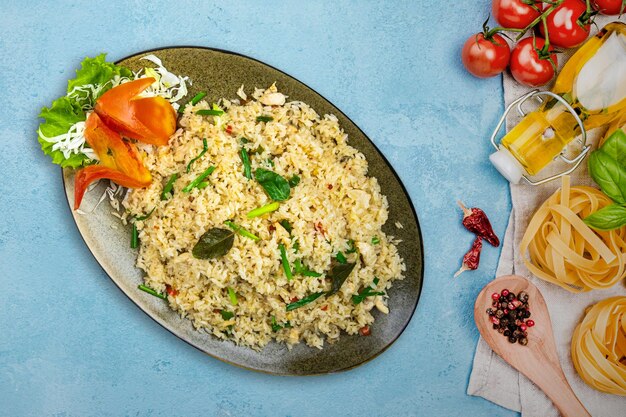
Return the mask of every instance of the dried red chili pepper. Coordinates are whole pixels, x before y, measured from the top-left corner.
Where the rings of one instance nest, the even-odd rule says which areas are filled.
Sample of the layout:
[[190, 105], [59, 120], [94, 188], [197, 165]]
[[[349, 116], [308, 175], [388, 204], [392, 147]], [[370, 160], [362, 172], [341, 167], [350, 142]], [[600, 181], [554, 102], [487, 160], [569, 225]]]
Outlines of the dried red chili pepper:
[[480, 255], [482, 248], [482, 237], [477, 236], [474, 241], [469, 251], [464, 255], [462, 265], [460, 269], [455, 273], [454, 277], [458, 277], [462, 273], [469, 270], [475, 270], [479, 267]]
[[489, 220], [484, 211], [478, 208], [467, 208], [461, 201], [457, 201], [458, 205], [463, 211], [464, 215], [462, 223], [468, 231], [475, 233], [478, 236], [486, 240], [490, 244], [495, 247], [498, 247], [500, 243], [499, 239], [493, 230]]

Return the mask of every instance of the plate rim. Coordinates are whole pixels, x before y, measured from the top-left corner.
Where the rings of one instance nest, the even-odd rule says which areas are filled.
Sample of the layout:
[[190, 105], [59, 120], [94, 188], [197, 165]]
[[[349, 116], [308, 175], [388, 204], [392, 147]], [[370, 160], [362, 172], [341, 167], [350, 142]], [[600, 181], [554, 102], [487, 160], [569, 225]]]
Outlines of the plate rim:
[[85, 245], [96, 262], [109, 279], [137, 308], [170, 333], [202, 353], [222, 362], [246, 370], [268, 375], [290, 377], [304, 377], [336, 374], [354, 369], [372, 361], [388, 350], [406, 330], [415, 315], [423, 290], [425, 274], [425, 257], [423, 236], [418, 216], [412, 199], [399, 175], [386, 156], [363, 130], [347, 115], [331, 101], [312, 87], [284, 71], [256, 58], [241, 53], [214, 47], [190, 45], [176, 45], [153, 48], [134, 53], [116, 60], [114, 64], [118, 64], [122, 61], [143, 55], [159, 51], [175, 49], [195, 49], [206, 50], [240, 57], [251, 60], [270, 68], [294, 80], [320, 97], [327, 102], [352, 124], [369, 142], [381, 157], [399, 184], [407, 200], [417, 227], [421, 260], [421, 270], [419, 274], [419, 288], [415, 302], [406, 321], [402, 325], [401, 330], [381, 349], [371, 356], [357, 363], [337, 369], [327, 371], [311, 372], [300, 374], [288, 372], [275, 372], [251, 367], [234, 362], [209, 352], [178, 334], [174, 326], [169, 326], [166, 321], [142, 308], [138, 302], [120, 286], [104, 267], [90, 246], [76, 220], [76, 214], [72, 208], [70, 200], [67, 196], [67, 186], [64, 173], [66, 168], [60, 169], [66, 202], [75, 226]]

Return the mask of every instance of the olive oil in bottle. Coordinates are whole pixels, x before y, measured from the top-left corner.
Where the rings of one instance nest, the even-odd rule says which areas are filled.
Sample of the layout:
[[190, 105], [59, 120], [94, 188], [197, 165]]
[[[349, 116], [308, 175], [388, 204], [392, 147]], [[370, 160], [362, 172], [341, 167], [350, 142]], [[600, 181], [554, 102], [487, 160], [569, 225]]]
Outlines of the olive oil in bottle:
[[[607, 124], [626, 115], [626, 24], [619, 22], [607, 24], [596, 36], [589, 39], [570, 59], [563, 68], [556, 81], [552, 92], [561, 97], [577, 114], [586, 130]], [[556, 98], [550, 97], [536, 110], [529, 114], [502, 139], [498, 151], [491, 155], [490, 159], [496, 168], [512, 183], [518, 183], [525, 174], [532, 176], [539, 172], [564, 150], [567, 145], [582, 133], [578, 122], [568, 107]]]

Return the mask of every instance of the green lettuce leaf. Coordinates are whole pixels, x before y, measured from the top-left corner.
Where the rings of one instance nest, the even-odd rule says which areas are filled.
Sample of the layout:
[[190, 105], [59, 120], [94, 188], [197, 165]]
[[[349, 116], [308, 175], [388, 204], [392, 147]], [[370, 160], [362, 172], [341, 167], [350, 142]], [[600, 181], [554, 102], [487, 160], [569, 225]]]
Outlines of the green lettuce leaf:
[[[39, 115], [44, 121], [39, 127], [41, 133], [48, 138], [68, 132], [72, 125], [86, 119], [86, 115], [79, 101], [87, 100], [93, 104], [98, 97], [92, 97], [92, 91], [85, 91], [72, 96], [66, 95], [54, 101], [49, 109], [44, 107]], [[128, 69], [105, 61], [106, 54], [101, 54], [93, 58], [86, 57], [81, 64], [81, 69], [76, 70], [76, 78], [68, 81], [68, 93], [78, 86], [87, 85], [104, 85], [116, 75], [123, 77], [132, 77], [132, 72]], [[73, 154], [67, 159], [60, 150], [52, 150], [53, 143], [47, 141], [38, 134], [38, 139], [44, 153], [52, 158], [53, 163], [66, 167], [76, 168], [90, 163], [89, 158], [83, 154]], [[112, 87], [109, 85], [97, 91], [99, 96]]]
[[[71, 92], [75, 87], [89, 84], [102, 85], [111, 80], [114, 76], [118, 75], [122, 77], [132, 77], [132, 72], [128, 69], [106, 61], [106, 54], [103, 53], [93, 58], [86, 57], [81, 64], [81, 69], [76, 70], [76, 78], [68, 81], [67, 93]], [[101, 90], [100, 95], [112, 87], [108, 86]]]
[[[47, 137], [53, 137], [68, 132], [71, 126], [78, 122], [85, 120], [85, 113], [67, 97], [61, 97], [53, 102], [50, 108], [44, 107], [39, 115], [45, 122], [40, 125], [40, 130], [43, 135]], [[70, 167], [74, 168], [82, 166], [89, 159], [83, 154], [72, 154], [67, 160], [60, 150], [52, 150], [53, 143], [46, 141], [38, 134], [38, 139], [44, 153], [52, 158], [53, 163], [61, 165], [63, 167]]]

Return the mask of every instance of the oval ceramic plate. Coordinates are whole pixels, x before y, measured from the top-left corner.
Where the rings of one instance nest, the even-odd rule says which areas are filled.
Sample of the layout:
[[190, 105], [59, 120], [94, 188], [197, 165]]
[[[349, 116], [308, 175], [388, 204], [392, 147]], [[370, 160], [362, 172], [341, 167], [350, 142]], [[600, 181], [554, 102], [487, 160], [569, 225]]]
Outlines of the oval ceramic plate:
[[[263, 372], [286, 375], [312, 375], [347, 370], [370, 360], [384, 351], [397, 339], [409, 323], [418, 302], [423, 280], [423, 246], [417, 216], [406, 191], [392, 167], [363, 132], [345, 115], [327, 100], [307, 86], [287, 74], [254, 59], [226, 51], [194, 47], [175, 47], [144, 52], [124, 59], [118, 62], [136, 71], [149, 63], [139, 59], [149, 53], [155, 54], [171, 72], [189, 76], [193, 83], [186, 100], [190, 100], [199, 91], [208, 91], [207, 100], [217, 101], [220, 97], [235, 98], [237, 89], [244, 83], [246, 92], [251, 92], [254, 87], [264, 88], [276, 82], [279, 89], [293, 100], [305, 101], [321, 115], [331, 113], [337, 116], [341, 126], [349, 136], [349, 143], [365, 155], [369, 163], [369, 175], [376, 177], [389, 202], [389, 219], [382, 230], [402, 240], [399, 250], [407, 268], [404, 280], [396, 281], [389, 293], [389, 314], [374, 313], [376, 319], [369, 337], [343, 335], [332, 345], [326, 344], [323, 350], [307, 347], [303, 342], [289, 350], [283, 344], [271, 343], [259, 352], [218, 339], [205, 332], [195, 330], [189, 320], [182, 319], [161, 300], [137, 289], [138, 284], [142, 283], [142, 272], [135, 267], [136, 251], [129, 248], [130, 230], [111, 214], [112, 208], [105, 202], [89, 215], [81, 215], [73, 211], [74, 219], [85, 242], [101, 266], [118, 287], [149, 316], [178, 337], [213, 357], [238, 366]], [[94, 190], [86, 194], [81, 207], [84, 211], [95, 206], [105, 187], [102, 183]], [[73, 170], [65, 170], [63, 174], [66, 193], [71, 208], [74, 199]], [[400, 221], [403, 227], [399, 229], [394, 225]]]

